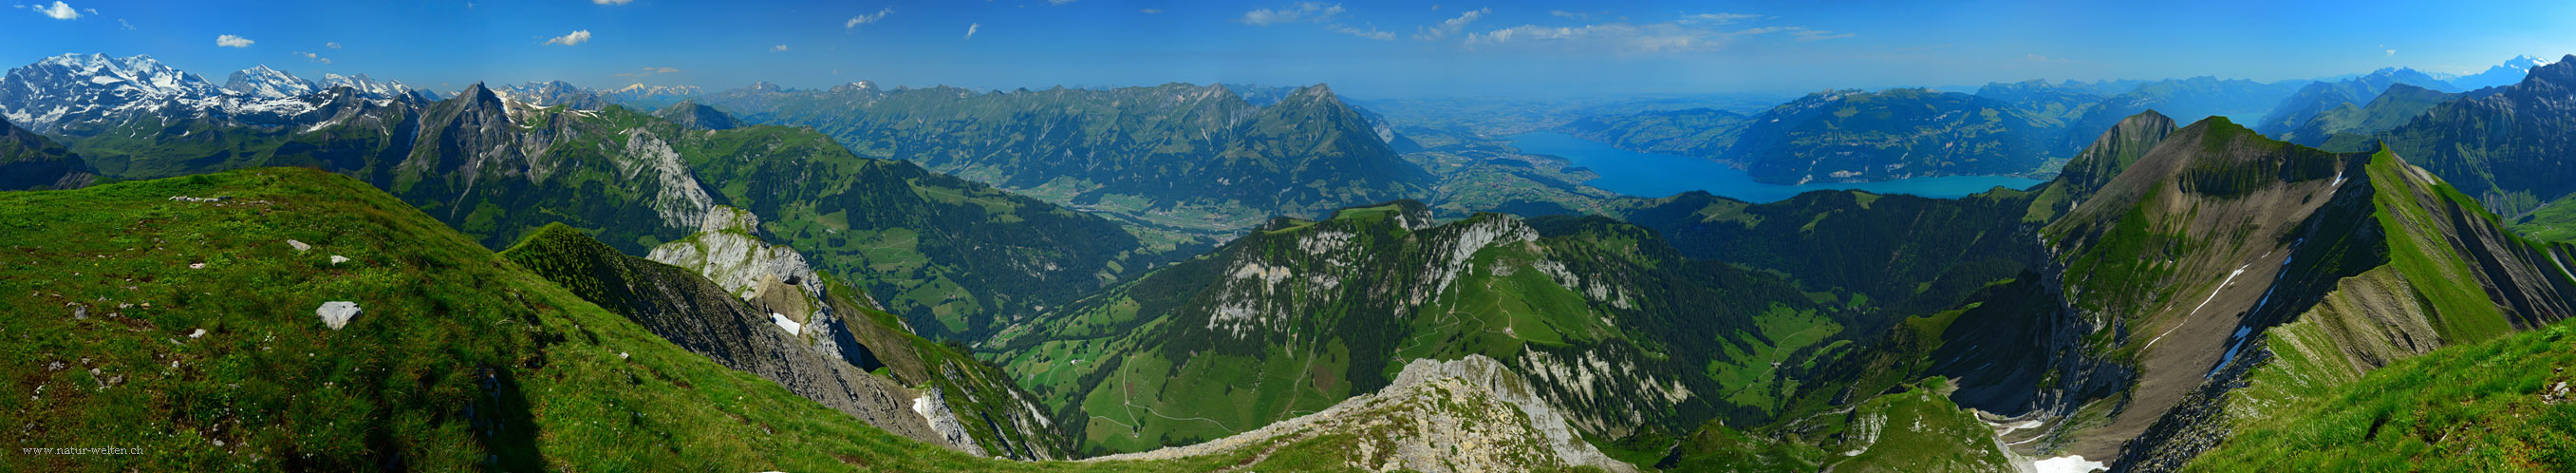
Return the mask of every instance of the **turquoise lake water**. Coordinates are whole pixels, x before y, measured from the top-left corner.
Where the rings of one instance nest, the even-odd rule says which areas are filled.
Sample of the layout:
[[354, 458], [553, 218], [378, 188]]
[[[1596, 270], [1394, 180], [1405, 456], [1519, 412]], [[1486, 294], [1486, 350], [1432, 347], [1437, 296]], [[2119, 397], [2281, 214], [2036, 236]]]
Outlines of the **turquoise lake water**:
[[1859, 190], [1882, 194], [1905, 194], [1936, 198], [1955, 198], [1987, 191], [1995, 187], [2022, 189], [2044, 182], [2037, 179], [2001, 176], [1946, 176], [1863, 183], [1814, 183], [1792, 186], [1756, 182], [1744, 171], [1708, 159], [1630, 151], [1556, 132], [1530, 132], [1507, 137], [1522, 153], [1550, 155], [1565, 158], [1575, 166], [1584, 167], [1601, 176], [1584, 184], [1619, 193], [1645, 197], [1662, 197], [1693, 190], [1703, 190], [1713, 194], [1756, 203], [1777, 201], [1805, 192], [1817, 190]]

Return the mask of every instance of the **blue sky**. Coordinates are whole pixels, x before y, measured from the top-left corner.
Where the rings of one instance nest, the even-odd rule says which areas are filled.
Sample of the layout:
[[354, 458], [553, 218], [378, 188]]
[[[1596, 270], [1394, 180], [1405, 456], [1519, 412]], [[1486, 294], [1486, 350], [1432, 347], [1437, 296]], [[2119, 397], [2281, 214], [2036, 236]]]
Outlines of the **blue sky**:
[[704, 2], [679, 0], [135, 2], [6, 0], [14, 9], [0, 14], [0, 64], [15, 65], [62, 53], [146, 54], [220, 82], [231, 71], [262, 64], [304, 75], [364, 73], [448, 91], [478, 80], [511, 83], [555, 78], [602, 89], [633, 83], [731, 88], [762, 80], [805, 88], [869, 79], [888, 86], [956, 85], [981, 88], [1229, 82], [1293, 85], [1326, 82], [1345, 94], [1365, 96], [1619, 93], [1800, 92], [1847, 87], [1935, 86], [2029, 79], [2165, 78], [2206, 75], [2263, 80], [2310, 78], [2402, 65], [2437, 72], [2471, 72], [2520, 54], [2556, 56], [2576, 51], [2576, 5], [2561, 1], [2419, 3], [2210, 1], [2142, 2], [2020, 1], [1909, 2], [1844, 0], [1688, 2], [1391, 1], [1387, 2], [1017, 0], [959, 1]]

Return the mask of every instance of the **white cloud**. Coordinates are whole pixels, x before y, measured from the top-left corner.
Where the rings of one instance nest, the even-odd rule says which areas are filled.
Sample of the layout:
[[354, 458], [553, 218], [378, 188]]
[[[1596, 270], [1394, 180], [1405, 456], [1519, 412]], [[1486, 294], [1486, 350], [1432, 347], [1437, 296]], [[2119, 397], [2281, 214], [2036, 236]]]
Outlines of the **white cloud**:
[[2396, 55], [2397, 52], [2394, 48], [2385, 50], [2386, 55], [2392, 57]]
[[[49, 6], [40, 4], [23, 6], [45, 16], [60, 20], [73, 20], [81, 17], [82, 13], [61, 1], [56, 1]], [[95, 14], [94, 9], [90, 13]]]
[[120, 18], [116, 21], [120, 24], [120, 29], [127, 30], [133, 30], [138, 29], [132, 25], [122, 18]]
[[1791, 32], [1795, 36], [1797, 41], [1810, 41], [1847, 38], [1855, 36], [1853, 33], [1836, 33], [1831, 31], [1806, 29], [1802, 27], [1788, 27], [1784, 29]]
[[1421, 28], [1413, 37], [1418, 40], [1436, 40], [1459, 34], [1465, 27], [1481, 18], [1481, 16], [1491, 13], [1490, 8], [1480, 8], [1480, 9], [1468, 11], [1456, 18], [1445, 20], [1431, 27]]
[[980, 23], [971, 23], [964, 37], [966, 39], [970, 39], [977, 33], [980, 28]]
[[1062, 5], [1072, 3], [1078, 0], [1047, 0], [1048, 3], [1052, 5]]
[[1390, 40], [1395, 39], [1396, 35], [1390, 32], [1379, 31], [1372, 25], [1366, 30], [1341, 24], [1331, 24], [1326, 26], [1326, 30], [1375, 40]]
[[773, 46], [770, 50], [773, 52], [785, 52], [789, 51], [789, 46], [782, 44]]
[[334, 42], [326, 42], [326, 47], [330, 49], [341, 49], [342, 47], [340, 43]]
[[1760, 15], [1717, 13], [1684, 16], [1670, 22], [1639, 24], [1620, 22], [1573, 26], [1551, 26], [1523, 25], [1467, 35], [1462, 44], [1470, 49], [1501, 47], [1556, 49], [1572, 52], [1604, 52], [1626, 54], [1702, 51], [1715, 50], [1741, 39], [1783, 32], [1799, 42], [1853, 37], [1853, 33], [1840, 33], [1794, 26], [1725, 27], [1727, 25], [1761, 17]]
[[850, 17], [845, 24], [845, 29], [853, 29], [857, 26], [863, 24], [872, 24], [877, 22], [893, 12], [892, 7], [886, 7], [875, 13]]
[[681, 72], [680, 69], [669, 67], [641, 67], [638, 71], [613, 74], [611, 75], [622, 77], [631, 77], [655, 75]]
[[297, 51], [292, 54], [308, 59], [310, 62], [316, 62], [324, 64], [331, 64], [332, 60], [328, 58], [322, 57], [316, 53]]
[[578, 45], [587, 42], [592, 38], [592, 34], [586, 30], [577, 30], [566, 35], [549, 39], [544, 42], [545, 45], [564, 45], [569, 46]]
[[603, 5], [625, 5], [629, 4], [634, 0], [593, 0], [593, 3]]
[[253, 44], [253, 40], [234, 35], [224, 34], [217, 37], [216, 44], [220, 47], [224, 47], [245, 48]]
[[1677, 22], [1688, 24], [1731, 24], [1742, 20], [1760, 18], [1762, 15], [1729, 13], [1709, 13], [1705, 14], [1686, 15]]
[[1590, 15], [1586, 13], [1569, 12], [1561, 10], [1551, 10], [1550, 15], [1555, 17], [1582, 20], [1588, 19]]
[[1161, 9], [1149, 8], [1145, 8], [1138, 10], [1142, 13], [1147, 14], [1159, 14], [1165, 12]]
[[1298, 3], [1287, 8], [1277, 9], [1258, 9], [1247, 12], [1235, 21], [1256, 26], [1304, 21], [1325, 22], [1345, 11], [1341, 4], [1328, 4], [1310, 1]]

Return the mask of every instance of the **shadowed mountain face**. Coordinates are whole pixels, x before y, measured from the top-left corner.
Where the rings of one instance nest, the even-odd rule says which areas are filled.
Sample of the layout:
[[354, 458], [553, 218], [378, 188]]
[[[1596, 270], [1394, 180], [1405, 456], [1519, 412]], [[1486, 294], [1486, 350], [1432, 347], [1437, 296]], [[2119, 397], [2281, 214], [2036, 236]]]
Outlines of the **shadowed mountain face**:
[[87, 164], [63, 146], [48, 138], [18, 127], [0, 117], [0, 190], [72, 189], [86, 186], [98, 180], [96, 174]]
[[863, 156], [909, 160], [933, 169], [1141, 224], [1198, 232], [1233, 232], [1277, 215], [1310, 216], [1345, 206], [1425, 195], [1433, 178], [1397, 156], [1365, 116], [1320, 84], [1295, 90], [1257, 107], [1223, 86], [1171, 85], [1100, 90], [1068, 89], [982, 93], [956, 88], [883, 90], [864, 82], [823, 90], [792, 90], [758, 86], [702, 96], [702, 102], [725, 109], [750, 122], [810, 126], [835, 138]]
[[730, 115], [716, 109], [690, 101], [684, 101], [653, 112], [655, 116], [692, 129], [709, 130], [726, 130], [742, 126]]

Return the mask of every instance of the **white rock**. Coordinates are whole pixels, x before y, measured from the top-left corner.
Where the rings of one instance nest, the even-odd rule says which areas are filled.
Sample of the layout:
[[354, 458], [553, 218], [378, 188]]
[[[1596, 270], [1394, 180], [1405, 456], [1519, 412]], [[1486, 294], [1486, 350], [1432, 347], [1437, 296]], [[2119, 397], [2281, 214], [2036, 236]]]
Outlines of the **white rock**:
[[915, 399], [912, 407], [915, 412], [923, 417], [933, 431], [937, 433], [951, 445], [981, 456], [982, 451], [964, 425], [945, 403], [944, 395], [939, 389], [928, 389]]
[[187, 337], [192, 338], [199, 338], [206, 334], [206, 330], [202, 329], [196, 329]]
[[344, 301], [330, 301], [321, 305], [316, 311], [318, 317], [333, 330], [338, 330], [344, 327], [351, 319], [360, 314], [361, 310], [354, 302]]
[[310, 245], [293, 239], [289, 239], [285, 241], [299, 253], [307, 251], [311, 249]]
[[349, 261], [350, 259], [343, 256], [337, 255], [332, 255], [330, 258], [331, 264], [335, 265], [343, 263]]
[[750, 212], [732, 207], [717, 206], [708, 209], [697, 234], [682, 240], [663, 244], [652, 249], [646, 258], [659, 262], [694, 270], [737, 296], [747, 300], [756, 297], [761, 283], [773, 280], [797, 286], [812, 297], [820, 297], [823, 291], [821, 281], [800, 253], [785, 245], [770, 245], [754, 236], [759, 228], [759, 218]]

